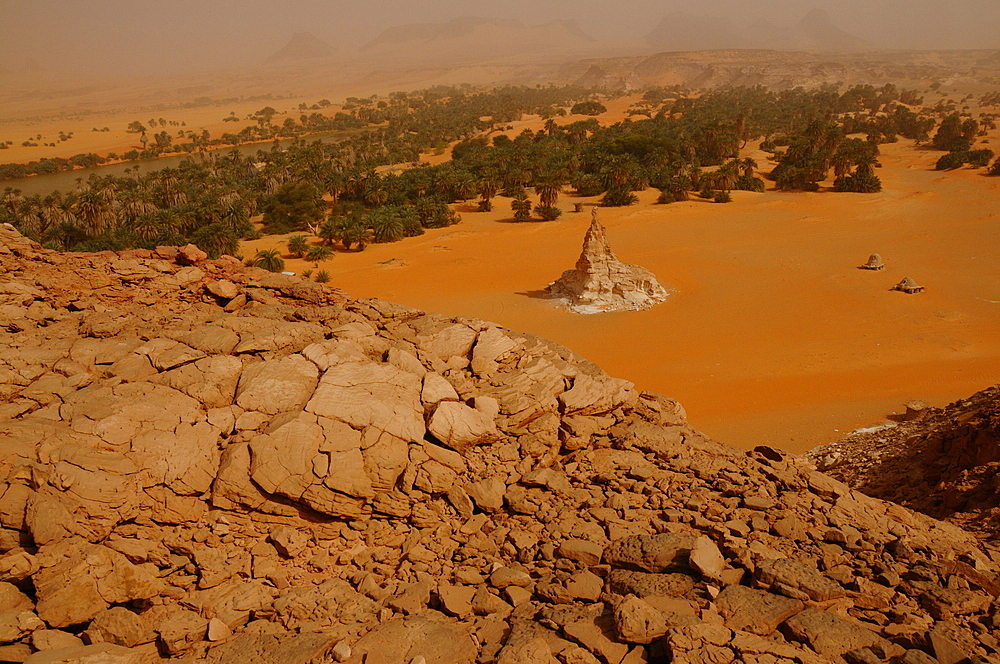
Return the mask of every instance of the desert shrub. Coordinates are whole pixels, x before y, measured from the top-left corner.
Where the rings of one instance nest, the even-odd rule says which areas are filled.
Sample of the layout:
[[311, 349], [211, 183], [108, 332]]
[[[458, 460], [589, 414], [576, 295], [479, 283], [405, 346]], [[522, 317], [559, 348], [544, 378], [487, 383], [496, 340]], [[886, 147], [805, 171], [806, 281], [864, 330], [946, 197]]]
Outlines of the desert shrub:
[[968, 152], [968, 164], [973, 167], [980, 168], [987, 165], [994, 155], [993, 150], [986, 148], [978, 150], [972, 150]]
[[601, 201], [601, 205], [605, 207], [620, 207], [632, 205], [638, 202], [638, 196], [626, 187], [613, 187], [607, 191]]
[[761, 178], [753, 176], [741, 175], [736, 181], [733, 187], [735, 190], [748, 191], [763, 193], [765, 190], [765, 183]]
[[699, 193], [699, 197], [703, 199], [714, 199], [716, 192], [715, 190], [709, 187], [704, 187]]
[[715, 193], [713, 200], [716, 203], [728, 203], [732, 201], [732, 198], [729, 192], [720, 191]]
[[318, 283], [328, 283], [330, 280], [330, 274], [325, 270], [321, 270], [316, 273], [315, 280]]
[[1000, 157], [996, 160], [988, 171], [987, 174], [991, 176], [1000, 176]]
[[488, 212], [492, 211], [492, 204], [491, 200], [479, 200], [477, 207], [478, 212]]
[[950, 170], [960, 168], [967, 162], [969, 153], [965, 151], [951, 152], [940, 157], [937, 161], [935, 166], [935, 170]]
[[562, 214], [562, 210], [554, 206], [539, 206], [534, 209], [537, 215], [542, 219], [546, 221], [552, 221], [558, 218]]
[[595, 116], [607, 112], [607, 108], [599, 102], [591, 100], [587, 100], [573, 105], [571, 109], [572, 114], [586, 115]]
[[834, 191], [841, 192], [866, 193], [879, 193], [882, 189], [881, 180], [875, 174], [865, 171], [861, 171], [853, 174], [837, 177], [834, 183]]
[[302, 277], [306, 279], [310, 279], [313, 273], [313, 269], [308, 269], [304, 270], [300, 273]]

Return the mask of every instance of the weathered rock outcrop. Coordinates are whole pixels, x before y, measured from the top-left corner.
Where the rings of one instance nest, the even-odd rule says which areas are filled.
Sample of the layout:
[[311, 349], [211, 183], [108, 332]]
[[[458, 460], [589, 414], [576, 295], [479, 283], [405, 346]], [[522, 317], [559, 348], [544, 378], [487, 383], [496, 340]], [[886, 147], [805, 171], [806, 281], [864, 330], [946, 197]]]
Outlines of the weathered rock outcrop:
[[391, 664], [725, 662], [790, 663], [999, 661], [998, 552], [956, 527], [861, 494], [796, 458], [765, 447], [746, 454], [711, 440], [690, 427], [679, 404], [616, 379], [561, 346], [477, 320], [445, 318], [374, 300], [353, 301], [327, 288], [177, 251], [64, 255], [43, 250], [6, 227], [0, 231], [0, 658], [31, 663], [201, 661], [221, 664], [338, 662]]
[[908, 404], [907, 413], [899, 424], [853, 434], [842, 440], [813, 450], [808, 454], [824, 471], [869, 495], [901, 504], [930, 516], [957, 524], [994, 542], [1000, 542], [1000, 384], [939, 409], [928, 408], [922, 403]]
[[563, 299], [569, 308], [580, 313], [593, 313], [608, 311], [646, 309], [668, 298], [668, 291], [658, 283], [652, 272], [640, 266], [624, 264], [613, 253], [607, 240], [605, 228], [598, 222], [595, 208], [593, 219], [585, 237], [582, 251], [574, 269], [564, 272], [562, 276], [545, 289], [550, 297]]

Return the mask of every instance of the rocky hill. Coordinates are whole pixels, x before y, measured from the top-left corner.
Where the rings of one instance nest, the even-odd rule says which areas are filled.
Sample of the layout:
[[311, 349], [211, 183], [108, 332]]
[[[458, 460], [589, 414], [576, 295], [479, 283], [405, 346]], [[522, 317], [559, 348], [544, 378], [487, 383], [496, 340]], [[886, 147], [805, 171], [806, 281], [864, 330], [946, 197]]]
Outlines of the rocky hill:
[[375, 300], [351, 300], [332, 288], [243, 267], [233, 258], [209, 261], [196, 248], [67, 255], [45, 250], [0, 226], [0, 525], [0, 661], [142, 663], [166, 660], [223, 664], [348, 662], [352, 664], [605, 664], [739, 662], [751, 664], [999, 661], [998, 553], [957, 527], [867, 496], [816, 470], [805, 460], [764, 447], [746, 454], [709, 439], [691, 427], [678, 403], [634, 388], [560, 346], [478, 320], [446, 318]]
[[959, 525], [993, 542], [1000, 542], [1000, 384], [941, 409], [923, 409], [912, 413], [913, 419], [893, 426], [860, 433], [811, 451], [810, 455], [823, 470], [869, 495], [899, 503], [910, 508]]
[[644, 38], [649, 46], [667, 51], [694, 51], [728, 49], [770, 49], [774, 50], [824, 52], [852, 51], [871, 47], [866, 42], [835, 25], [825, 11], [817, 8], [810, 11], [797, 22], [787, 26], [780, 26], [768, 21], [760, 21], [746, 25], [736, 24], [726, 17], [695, 15], [680, 11], [669, 14], [651, 31]]
[[266, 59], [265, 64], [296, 62], [306, 60], [313, 60], [330, 57], [336, 54], [336, 48], [312, 34], [307, 32], [295, 33], [284, 46]]

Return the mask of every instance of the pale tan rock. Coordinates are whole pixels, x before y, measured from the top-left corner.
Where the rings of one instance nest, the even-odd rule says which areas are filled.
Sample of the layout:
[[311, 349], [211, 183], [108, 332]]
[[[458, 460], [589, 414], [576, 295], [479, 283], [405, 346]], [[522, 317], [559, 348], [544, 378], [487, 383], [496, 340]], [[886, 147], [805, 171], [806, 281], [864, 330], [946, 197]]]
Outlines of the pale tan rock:
[[490, 512], [496, 511], [502, 508], [504, 503], [504, 497], [507, 491], [507, 485], [501, 480], [497, 478], [489, 478], [470, 484], [467, 489], [467, 493], [480, 509]]
[[79, 646], [41, 651], [32, 655], [24, 660], [27, 664], [143, 664], [152, 653], [107, 643], [100, 643], [91, 645]]
[[4, 612], [30, 610], [34, 608], [34, 604], [29, 597], [12, 584], [5, 582], [0, 582], [0, 612]]
[[512, 586], [525, 587], [531, 583], [531, 577], [522, 569], [514, 568], [505, 566], [498, 568], [492, 572], [489, 578], [490, 584], [497, 589], [503, 589]]
[[472, 600], [477, 588], [466, 586], [456, 586], [448, 584], [440, 584], [438, 588], [438, 595], [443, 609], [447, 614], [460, 618], [464, 618], [473, 615]]
[[305, 410], [321, 416], [347, 423], [357, 428], [373, 427], [408, 442], [417, 442], [423, 439], [425, 431], [420, 393], [422, 385], [419, 377], [389, 365], [356, 362], [337, 365], [326, 370]]
[[554, 657], [548, 644], [545, 639], [537, 637], [524, 642], [507, 646], [502, 649], [497, 659], [497, 664], [557, 664], [558, 660]]
[[31, 641], [34, 648], [39, 651], [46, 650], [57, 650], [61, 649], [82, 647], [84, 644], [80, 638], [72, 634], [59, 630], [45, 629], [41, 629], [33, 632]]
[[309, 544], [311, 537], [308, 532], [287, 527], [281, 526], [272, 530], [269, 535], [269, 539], [281, 555], [291, 558], [298, 556], [305, 548]]
[[236, 403], [243, 408], [271, 414], [295, 410], [303, 407], [313, 393], [317, 383], [318, 373], [316, 366], [301, 356], [296, 354], [251, 365], [245, 368], [236, 391]]
[[612, 542], [604, 551], [604, 560], [615, 567], [656, 573], [665, 571], [673, 567], [686, 567], [689, 561], [691, 551], [696, 539], [694, 536], [670, 533], [662, 533], [654, 535], [637, 535]]
[[207, 260], [208, 254], [200, 249], [195, 244], [188, 244], [179, 248], [176, 257], [176, 261], [182, 265], [195, 265]]
[[423, 385], [421, 395], [421, 400], [425, 406], [432, 406], [437, 404], [442, 401], [458, 401], [459, 397], [453, 386], [442, 376], [435, 372], [426, 372], [423, 377]]
[[213, 618], [209, 620], [206, 635], [206, 639], [211, 642], [217, 642], [225, 639], [232, 635], [232, 631], [226, 623], [218, 618]]
[[79, 624], [91, 619], [109, 605], [154, 597], [161, 591], [163, 584], [147, 568], [133, 565], [122, 555], [106, 547], [84, 543], [77, 540], [67, 540], [53, 546], [49, 554], [66, 557], [62, 561], [43, 569], [33, 577], [36, 590], [38, 616], [51, 627], [59, 628]]
[[481, 412], [460, 403], [459, 402], [440, 402], [428, 422], [428, 430], [435, 438], [453, 449], [461, 451], [477, 445], [494, 442], [501, 437], [493, 420], [489, 419]]
[[181, 392], [199, 401], [209, 408], [218, 408], [229, 406], [233, 403], [243, 367], [242, 360], [228, 355], [220, 355], [202, 359], [195, 362], [160, 374], [151, 379], [155, 383], [165, 385]]
[[805, 606], [802, 601], [738, 585], [732, 585], [723, 589], [715, 600], [715, 604], [723, 618], [727, 627], [764, 636], [772, 634], [781, 623], [803, 610]]
[[145, 635], [145, 625], [138, 615], [123, 607], [115, 606], [98, 613], [91, 622], [84, 635], [89, 644], [107, 642], [131, 648], [140, 643]]
[[876, 646], [886, 649], [890, 647], [889, 642], [869, 630], [846, 621], [829, 612], [814, 608], [807, 608], [787, 620], [786, 624], [792, 639], [805, 643], [819, 654], [831, 657], [841, 655], [849, 651], [872, 646]]
[[175, 609], [169, 617], [156, 627], [160, 644], [165, 652], [171, 656], [177, 656], [185, 651], [205, 637], [207, 628], [207, 621], [196, 613], [192, 611], [181, 609]]
[[211, 294], [226, 300], [230, 300], [239, 295], [239, 288], [232, 282], [225, 279], [219, 280], [211, 280], [205, 283], [205, 287]]
[[220, 325], [201, 325], [193, 328], [188, 332], [180, 334], [175, 338], [180, 342], [209, 354], [216, 355], [228, 355], [233, 351], [240, 341], [239, 335], [231, 329]]
[[719, 580], [726, 567], [726, 561], [716, 544], [707, 537], [702, 536], [695, 541], [689, 557], [691, 567], [702, 574], [706, 579]]
[[477, 332], [466, 325], [459, 323], [453, 323], [442, 320], [437, 320], [431, 317], [425, 317], [419, 324], [420, 329], [413, 340], [420, 351], [428, 353], [444, 362], [453, 357], [460, 357], [467, 358], [477, 337]]
[[599, 564], [602, 558], [603, 552], [603, 547], [596, 543], [585, 540], [577, 539], [570, 539], [561, 543], [558, 548], [558, 553], [561, 557], [578, 562], [582, 565], [587, 566], [593, 566]]
[[629, 643], [647, 644], [663, 636], [667, 630], [667, 625], [661, 613], [643, 600], [633, 595], [629, 595], [616, 605], [614, 610], [615, 624], [619, 640]]
[[27, 610], [15, 610], [11, 611], [0, 612], [0, 644], [10, 643], [21, 639], [39, 629], [44, 629], [45, 625], [33, 611]]
[[609, 616], [599, 616], [578, 621], [567, 624], [564, 628], [565, 635], [582, 646], [605, 662], [620, 662], [628, 653], [629, 647], [616, 641], [617, 635], [613, 618]]

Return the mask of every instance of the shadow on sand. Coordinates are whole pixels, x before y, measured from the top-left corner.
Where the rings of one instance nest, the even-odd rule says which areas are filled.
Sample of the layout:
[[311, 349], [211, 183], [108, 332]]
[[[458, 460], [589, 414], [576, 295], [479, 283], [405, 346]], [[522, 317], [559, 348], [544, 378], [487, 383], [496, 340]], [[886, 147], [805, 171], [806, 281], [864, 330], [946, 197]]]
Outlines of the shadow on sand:
[[537, 290], [533, 290], [517, 292], [514, 294], [534, 299], [539, 299], [546, 300], [557, 299], [559, 298], [543, 288]]

